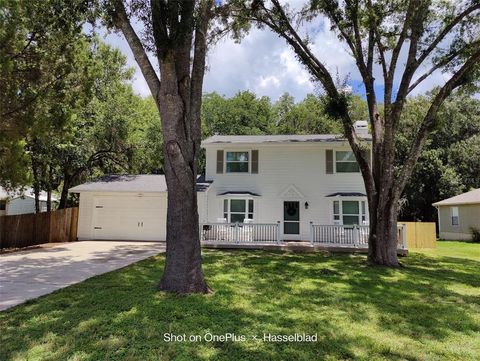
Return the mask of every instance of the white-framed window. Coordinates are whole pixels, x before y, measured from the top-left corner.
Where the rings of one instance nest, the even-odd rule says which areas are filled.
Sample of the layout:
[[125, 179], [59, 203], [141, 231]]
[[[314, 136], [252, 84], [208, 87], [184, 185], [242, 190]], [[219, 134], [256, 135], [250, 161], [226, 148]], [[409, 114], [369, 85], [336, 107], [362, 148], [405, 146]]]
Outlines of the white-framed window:
[[249, 162], [250, 156], [249, 151], [227, 151], [225, 157], [225, 173], [249, 173]]
[[350, 225], [363, 225], [367, 222], [366, 211], [366, 202], [359, 200], [335, 200], [333, 203], [333, 219], [335, 224]]
[[335, 165], [336, 173], [357, 173], [361, 171], [355, 157], [354, 153], [351, 151], [335, 151]]
[[459, 224], [459, 218], [458, 211], [458, 207], [451, 207], [451, 225], [458, 226]]
[[243, 199], [224, 199], [224, 217], [228, 223], [243, 223], [245, 219], [253, 219], [254, 213], [254, 200], [250, 198]]

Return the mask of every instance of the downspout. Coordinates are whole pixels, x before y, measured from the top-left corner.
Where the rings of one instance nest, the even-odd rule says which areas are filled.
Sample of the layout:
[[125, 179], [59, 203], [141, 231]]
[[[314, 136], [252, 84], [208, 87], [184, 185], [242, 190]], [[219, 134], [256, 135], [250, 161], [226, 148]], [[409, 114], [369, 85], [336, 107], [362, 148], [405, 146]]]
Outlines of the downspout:
[[439, 207], [441, 206], [435, 206], [435, 207], [437, 211], [438, 228], [438, 238], [440, 238], [441, 226], [441, 218], [440, 209]]

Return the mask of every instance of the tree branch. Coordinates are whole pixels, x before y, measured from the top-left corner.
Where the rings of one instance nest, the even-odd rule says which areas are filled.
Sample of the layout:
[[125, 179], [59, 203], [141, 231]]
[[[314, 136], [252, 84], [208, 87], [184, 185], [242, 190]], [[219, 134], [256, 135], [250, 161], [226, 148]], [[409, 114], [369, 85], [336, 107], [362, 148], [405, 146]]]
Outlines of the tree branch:
[[207, 33], [210, 20], [212, 16], [212, 12], [213, 0], [205, 0], [199, 5], [201, 6], [199, 19], [195, 31], [194, 54], [193, 63], [192, 67], [190, 96], [191, 102], [191, 119], [194, 120], [194, 128], [192, 130], [192, 135], [195, 145], [200, 146], [201, 132], [200, 121], [195, 121], [200, 119], [202, 96], [203, 81], [204, 77], [206, 63], [207, 41]]
[[397, 65], [398, 59], [405, 40], [406, 38], [414, 8], [414, 3], [418, 0], [410, 0], [406, 14], [404, 24], [396, 45], [392, 51], [391, 61], [387, 73], [387, 78], [385, 84], [385, 89], [384, 100], [386, 111], [388, 111], [392, 100], [391, 99], [393, 91], [393, 83]]
[[438, 35], [435, 39], [430, 45], [420, 56], [417, 61], [417, 66], [421, 65], [423, 62], [438, 45], [449, 33], [452, 29], [462, 21], [465, 17], [469, 15], [473, 12], [480, 9], [480, 1], [468, 8], [454, 18], [451, 23], [448, 24]]
[[116, 27], [122, 31], [133, 54], [148, 85], [154, 99], [158, 99], [158, 95], [160, 88], [160, 81], [138, 36], [132, 26], [129, 20], [124, 6], [122, 0], [114, 0], [114, 7], [113, 20]]
[[445, 66], [451, 62], [467, 48], [473, 45], [480, 45], [480, 41], [476, 41], [474, 42], [466, 45], [460, 49], [451, 53], [451, 54], [447, 56], [433, 66], [426, 72], [419, 77], [408, 89], [407, 94], [409, 94], [415, 88], [424, 80], [429, 76], [435, 71], [444, 66]]
[[424, 119], [410, 148], [409, 153], [394, 186], [395, 191], [399, 197], [411, 175], [424, 143], [429, 134], [437, 124], [437, 114], [440, 107], [446, 98], [450, 95], [453, 90], [462, 85], [465, 76], [480, 60], [480, 49], [478, 49], [453, 76], [446, 83], [435, 97]]

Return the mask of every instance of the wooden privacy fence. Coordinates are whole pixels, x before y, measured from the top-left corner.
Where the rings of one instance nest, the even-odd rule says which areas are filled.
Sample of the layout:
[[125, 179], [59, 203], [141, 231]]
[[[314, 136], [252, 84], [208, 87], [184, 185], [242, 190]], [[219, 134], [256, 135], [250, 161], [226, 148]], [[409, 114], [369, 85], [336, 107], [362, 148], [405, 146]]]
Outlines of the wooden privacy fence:
[[436, 248], [436, 230], [434, 222], [402, 222], [400, 221], [397, 223], [406, 225], [406, 231], [407, 245], [409, 249], [418, 248]]
[[65, 209], [35, 214], [29, 214], [6, 216], [0, 216], [0, 249], [9, 248], [21, 248], [44, 243], [65, 242], [75, 241], [77, 237], [78, 208], [69, 208]]

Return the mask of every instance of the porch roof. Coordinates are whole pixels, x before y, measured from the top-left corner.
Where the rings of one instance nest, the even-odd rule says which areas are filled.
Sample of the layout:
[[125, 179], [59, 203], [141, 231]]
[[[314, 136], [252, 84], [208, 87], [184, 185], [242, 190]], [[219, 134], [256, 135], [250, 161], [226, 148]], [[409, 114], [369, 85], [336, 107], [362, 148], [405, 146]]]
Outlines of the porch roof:
[[217, 194], [220, 196], [227, 195], [237, 195], [249, 196], [247, 195], [258, 197], [262, 195], [253, 192], [247, 191], [228, 191], [226, 192], [221, 193]]
[[366, 194], [359, 192], [337, 192], [325, 196], [328, 197], [366, 197]]

